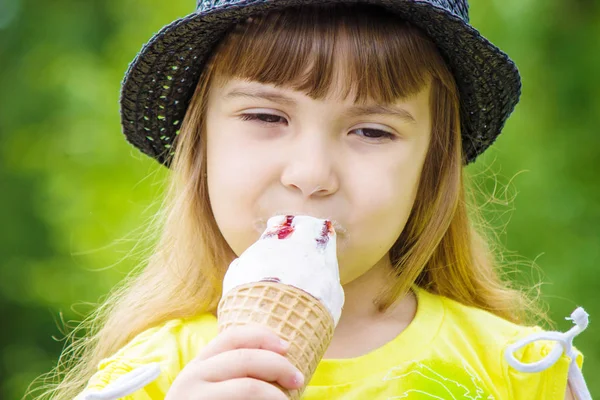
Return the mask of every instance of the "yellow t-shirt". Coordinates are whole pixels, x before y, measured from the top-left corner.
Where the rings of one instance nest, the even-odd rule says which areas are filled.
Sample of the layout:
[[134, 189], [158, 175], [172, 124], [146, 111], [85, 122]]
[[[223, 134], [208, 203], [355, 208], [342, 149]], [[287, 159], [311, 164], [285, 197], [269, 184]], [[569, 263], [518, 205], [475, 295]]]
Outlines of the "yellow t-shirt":
[[[504, 350], [507, 345], [534, 332], [539, 332], [542, 328], [519, 326], [479, 309], [463, 305], [457, 302], [415, 287], [418, 305], [415, 317], [408, 327], [392, 341], [364, 355], [349, 359], [323, 359], [318, 366], [302, 397], [305, 400], [342, 399], [346, 400], [383, 399], [412, 399], [416, 400], [443, 399], [524, 399], [564, 400], [570, 358], [564, 355], [550, 368], [540, 373], [521, 373], [509, 366], [504, 358]], [[172, 320], [141, 333], [113, 356], [100, 362], [98, 371], [91, 379], [84, 393], [101, 390], [117, 378], [138, 367], [157, 361], [162, 371], [156, 380], [124, 399], [129, 400], [154, 400], [163, 399], [176, 376], [189, 361], [211, 340], [217, 335], [217, 321], [213, 315], [206, 314], [193, 318]], [[516, 355], [523, 362], [536, 361], [548, 354], [552, 347], [550, 342], [535, 342], [520, 350]], [[577, 351], [577, 363], [581, 367], [584, 357]], [[84, 399], [82, 394], [76, 400]]]

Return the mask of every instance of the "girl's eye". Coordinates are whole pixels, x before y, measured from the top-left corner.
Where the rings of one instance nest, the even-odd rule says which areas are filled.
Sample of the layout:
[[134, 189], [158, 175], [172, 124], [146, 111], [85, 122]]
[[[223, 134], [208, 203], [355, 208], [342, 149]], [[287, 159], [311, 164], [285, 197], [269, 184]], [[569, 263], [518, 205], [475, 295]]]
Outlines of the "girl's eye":
[[[256, 121], [259, 123], [271, 125], [279, 123], [285, 123], [287, 122], [285, 118], [277, 115], [262, 113], [255, 113], [251, 114], [243, 114], [240, 116], [242, 120], [247, 121]], [[379, 140], [384, 140], [386, 139], [393, 140], [397, 138], [394, 134], [381, 130], [370, 128], [359, 128], [352, 131], [359, 132], [359, 135], [364, 137], [368, 139]]]
[[260, 123], [270, 124], [274, 124], [287, 121], [283, 117], [276, 115], [261, 113], [257, 113], [255, 114], [242, 114], [241, 119], [245, 121], [256, 121]]
[[368, 139], [373, 139], [378, 140], [389, 139], [393, 140], [397, 137], [394, 134], [381, 130], [369, 128], [360, 128], [353, 130], [356, 132], [360, 132], [359, 135], [364, 137]]

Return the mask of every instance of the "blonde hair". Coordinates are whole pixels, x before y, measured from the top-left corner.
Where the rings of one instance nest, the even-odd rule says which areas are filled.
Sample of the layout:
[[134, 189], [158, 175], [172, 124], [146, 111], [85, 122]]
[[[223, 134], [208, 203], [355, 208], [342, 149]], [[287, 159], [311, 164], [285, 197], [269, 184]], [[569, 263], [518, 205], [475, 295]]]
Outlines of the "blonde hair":
[[[314, 98], [324, 98], [334, 81], [336, 68], [344, 67], [348, 83], [345, 96], [355, 89], [355, 102], [373, 101], [386, 104], [416, 94], [431, 82], [432, 139], [425, 162], [414, 206], [404, 231], [389, 252], [394, 267], [391, 283], [375, 301], [383, 312], [416, 284], [430, 291], [488, 311], [513, 322], [524, 323], [530, 317], [548, 320], [534, 301], [502, 279], [500, 266], [487, 238], [476, 227], [485, 226], [477, 208], [473, 206], [473, 195], [466, 191], [460, 130], [459, 97], [453, 76], [433, 42], [416, 28], [373, 6], [337, 6], [304, 7], [252, 18], [234, 27], [219, 44], [203, 70], [177, 139], [177, 149], [171, 164], [172, 174], [161, 215], [161, 234], [155, 249], [144, 268], [124, 281], [69, 337], [72, 342], [63, 352], [57, 367], [45, 378], [59, 380], [42, 387], [46, 391], [38, 398], [71, 399], [81, 392], [101, 359], [111, 355], [142, 331], [171, 319], [216, 312], [224, 272], [235, 256], [220, 233], [213, 216], [207, 191], [205, 133], [204, 119], [207, 95], [212, 85], [233, 77], [290, 87]], [[83, 338], [74, 339], [78, 330], [87, 333]]]

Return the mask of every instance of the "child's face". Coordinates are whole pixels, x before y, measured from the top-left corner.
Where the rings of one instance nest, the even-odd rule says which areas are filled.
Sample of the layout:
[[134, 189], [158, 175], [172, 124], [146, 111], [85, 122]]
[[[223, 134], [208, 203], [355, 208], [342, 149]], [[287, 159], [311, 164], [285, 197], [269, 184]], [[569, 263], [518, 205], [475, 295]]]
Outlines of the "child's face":
[[225, 239], [238, 256], [259, 238], [268, 218], [276, 214], [301, 214], [333, 219], [338, 225], [338, 254], [342, 284], [346, 284], [366, 272], [386, 255], [404, 228], [414, 201], [423, 164], [430, 140], [429, 85], [414, 97], [397, 102], [394, 106], [402, 109], [399, 115], [376, 114], [352, 111], [353, 103], [347, 99], [341, 100], [331, 93], [326, 100], [314, 100], [300, 92], [248, 81], [230, 80], [222, 86], [212, 87], [208, 99], [207, 122], [207, 165], [209, 196], [216, 221]]

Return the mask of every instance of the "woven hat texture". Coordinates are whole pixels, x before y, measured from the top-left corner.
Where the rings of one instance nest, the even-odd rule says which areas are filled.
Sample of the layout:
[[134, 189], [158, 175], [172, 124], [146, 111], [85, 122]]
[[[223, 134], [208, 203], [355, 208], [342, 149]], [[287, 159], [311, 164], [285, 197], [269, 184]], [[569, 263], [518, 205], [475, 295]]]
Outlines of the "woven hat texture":
[[453, 73], [459, 89], [462, 141], [466, 164], [472, 162], [495, 141], [519, 100], [521, 89], [520, 75], [513, 61], [469, 24], [467, 0], [198, 0], [196, 11], [165, 26], [146, 43], [129, 66], [122, 84], [120, 103], [122, 128], [127, 140], [141, 151], [168, 167], [175, 150], [177, 135], [204, 65], [214, 47], [230, 27], [256, 14], [301, 5], [323, 5], [344, 3], [377, 5], [420, 28], [435, 42]]

